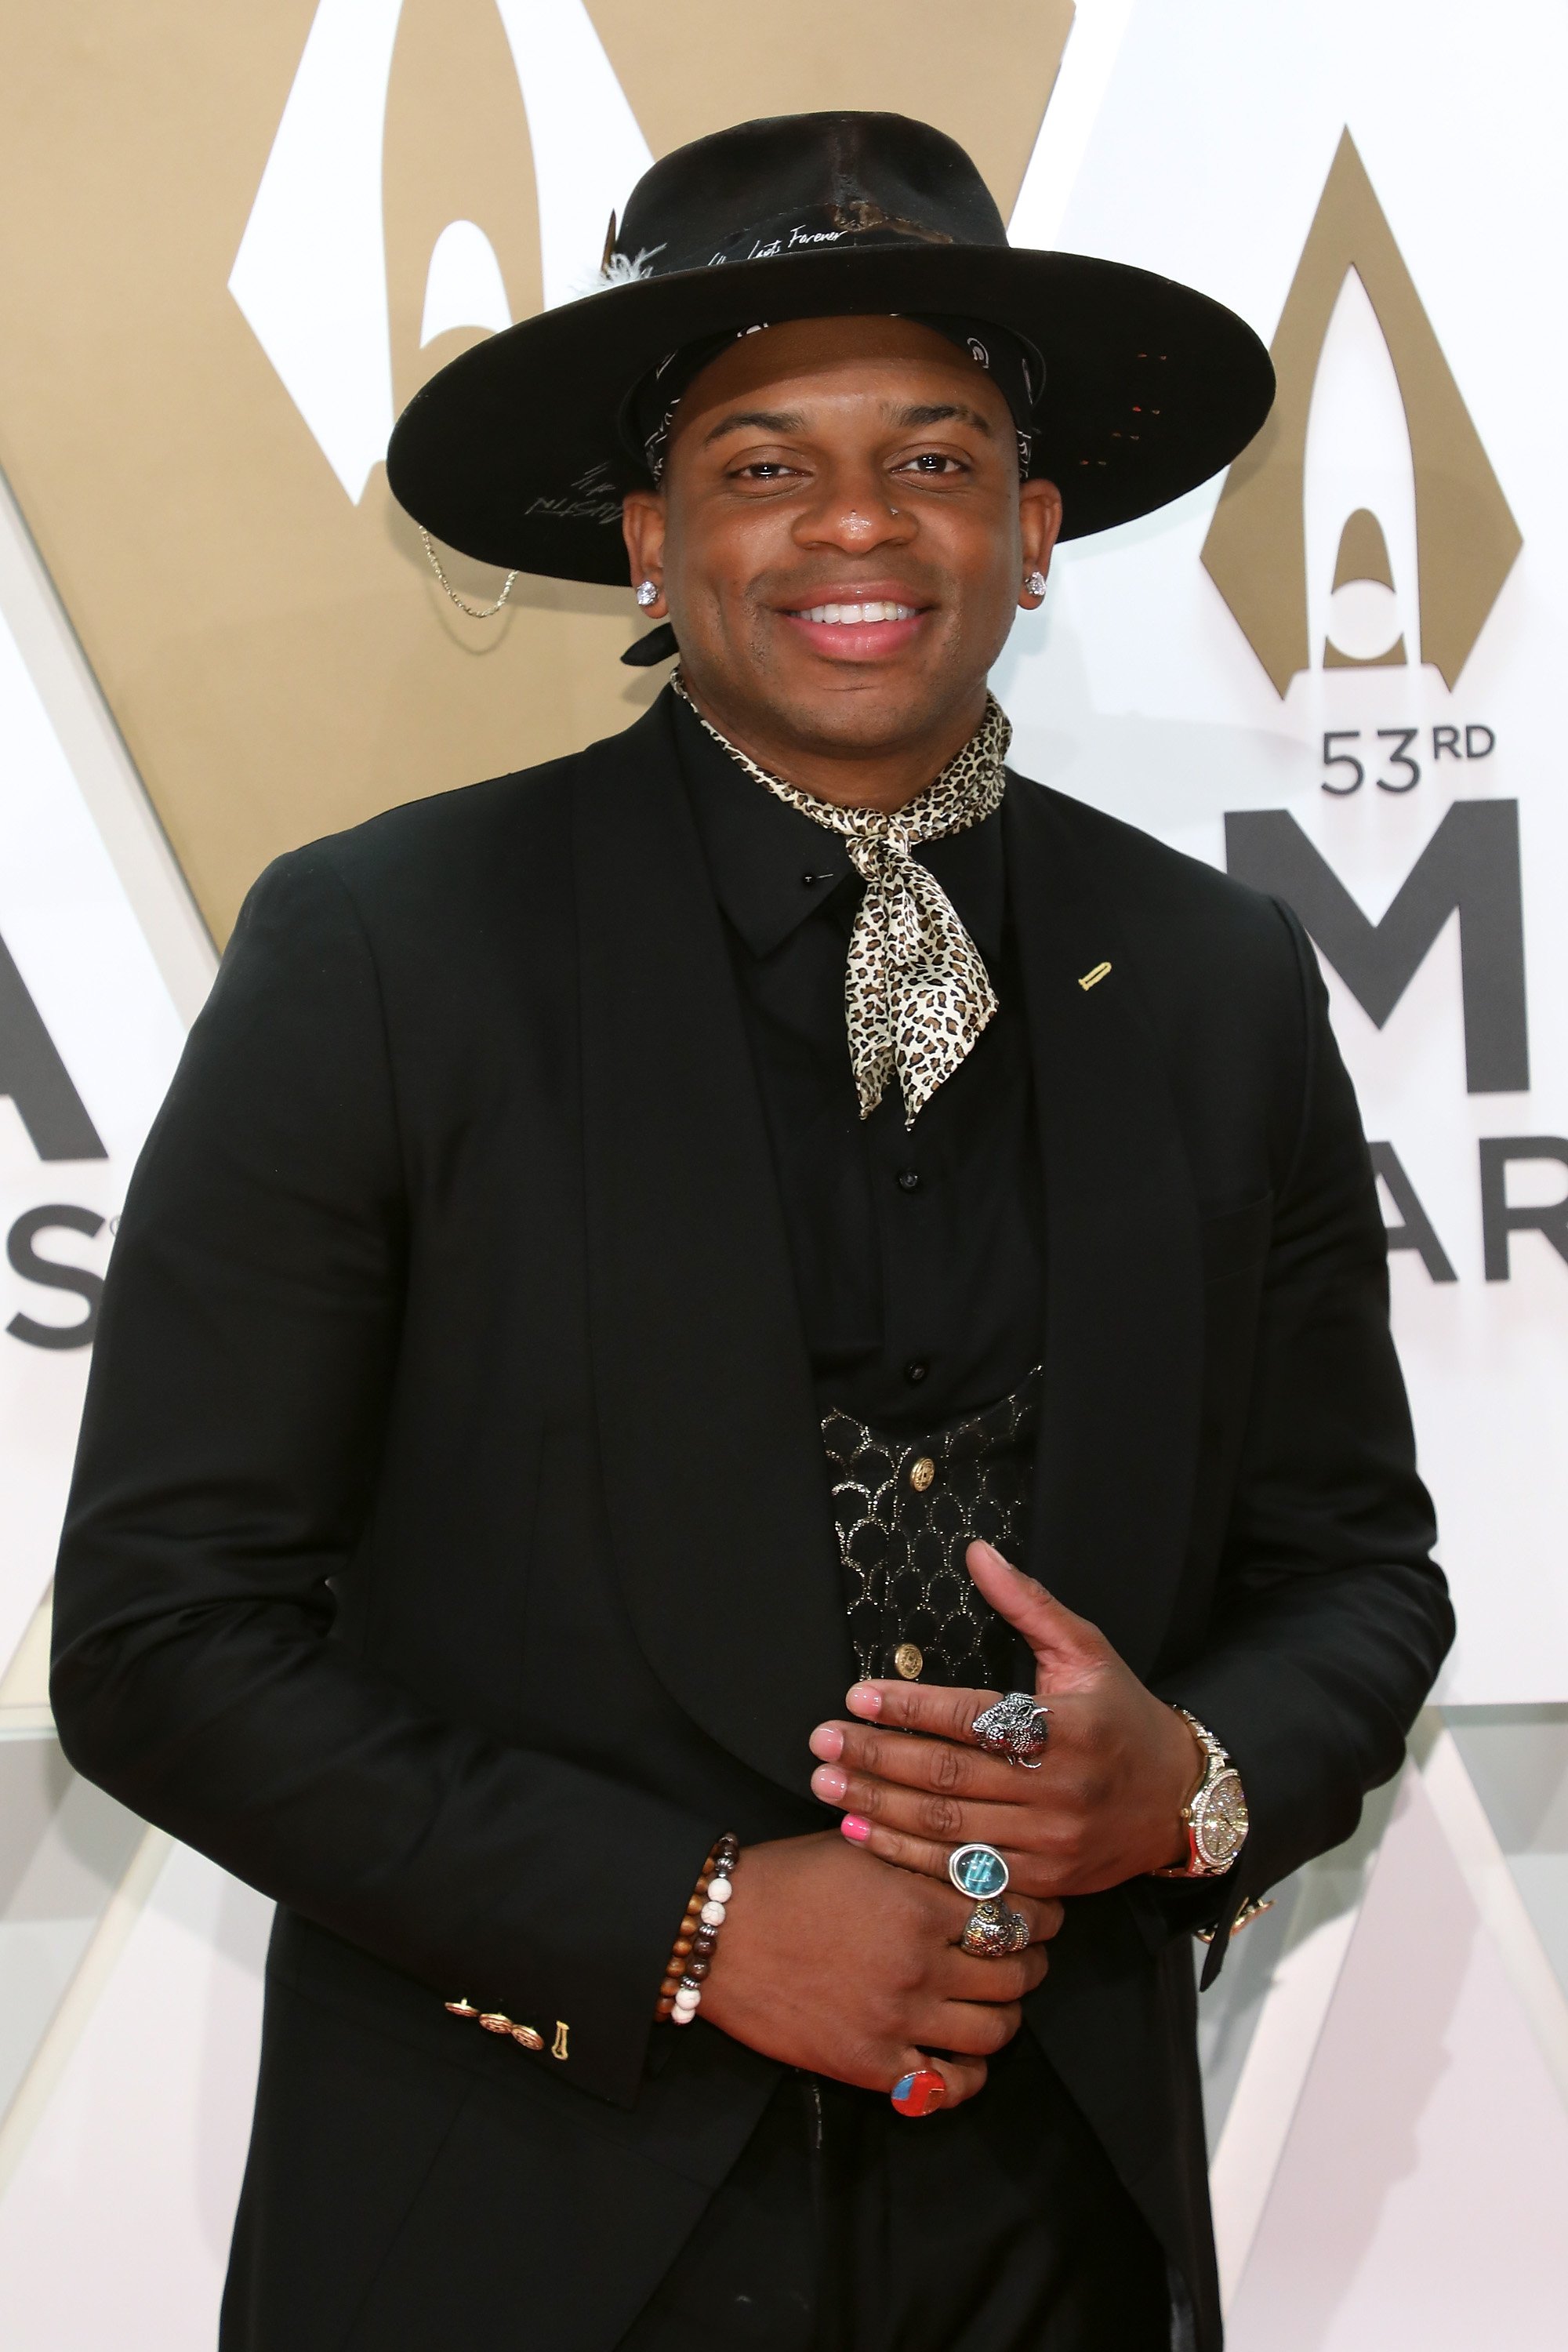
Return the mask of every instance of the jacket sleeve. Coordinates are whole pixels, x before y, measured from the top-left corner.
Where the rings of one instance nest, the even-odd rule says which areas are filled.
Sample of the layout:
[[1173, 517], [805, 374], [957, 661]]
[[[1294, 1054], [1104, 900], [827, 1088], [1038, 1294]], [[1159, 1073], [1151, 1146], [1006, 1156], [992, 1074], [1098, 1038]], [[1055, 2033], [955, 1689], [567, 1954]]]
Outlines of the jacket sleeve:
[[1300, 973], [1305, 1039], [1303, 1098], [1296, 1150], [1280, 1191], [1264, 1283], [1249, 1414], [1206, 1646], [1154, 1684], [1161, 1696], [1192, 1710], [1232, 1755], [1246, 1788], [1252, 1827], [1235, 1872], [1205, 1889], [1206, 1916], [1220, 1922], [1205, 1982], [1217, 1970], [1228, 1926], [1238, 1907], [1354, 1831], [1364, 1793], [1399, 1769], [1406, 1737], [1454, 1635], [1445, 1579], [1430, 1556], [1436, 1532], [1430, 1501], [1417, 1475], [1408, 1406], [1389, 1328], [1386, 1236], [1353, 1091], [1329, 1024], [1327, 994], [1310, 943], [1293, 914], [1280, 906]]
[[253, 891], [130, 1187], [108, 1280], [57, 1580], [53, 1703], [67, 1757], [124, 1803], [295, 1910], [451, 1999], [466, 1996], [544, 2030], [571, 2021], [568, 2080], [626, 2105], [637, 2095], [657, 1987], [686, 1898], [718, 1825], [629, 1785], [444, 1718], [334, 1633], [333, 1577], [354, 1557], [369, 1516], [397, 1345], [408, 1224], [394, 1080], [373, 957], [350, 894], [323, 853], [282, 859]]

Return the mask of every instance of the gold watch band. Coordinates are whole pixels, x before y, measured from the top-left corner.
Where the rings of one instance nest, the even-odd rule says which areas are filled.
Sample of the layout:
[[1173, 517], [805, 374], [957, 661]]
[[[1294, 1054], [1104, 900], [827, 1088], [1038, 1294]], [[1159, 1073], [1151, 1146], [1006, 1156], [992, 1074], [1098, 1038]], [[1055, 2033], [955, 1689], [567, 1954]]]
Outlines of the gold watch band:
[[[1197, 1787], [1182, 1810], [1181, 1818], [1188, 1837], [1188, 1859], [1184, 1864], [1163, 1867], [1149, 1874], [1168, 1879], [1194, 1879], [1221, 1876], [1233, 1867], [1247, 1836], [1247, 1822], [1245, 1795], [1232, 1759], [1211, 1732], [1188, 1709], [1177, 1706], [1173, 1710], [1189, 1727], [1204, 1759], [1204, 1769]], [[1222, 1779], [1234, 1781], [1234, 1790], [1225, 1813], [1233, 1843], [1223, 1860], [1215, 1860], [1205, 1849], [1202, 1836], [1210, 1797]]]

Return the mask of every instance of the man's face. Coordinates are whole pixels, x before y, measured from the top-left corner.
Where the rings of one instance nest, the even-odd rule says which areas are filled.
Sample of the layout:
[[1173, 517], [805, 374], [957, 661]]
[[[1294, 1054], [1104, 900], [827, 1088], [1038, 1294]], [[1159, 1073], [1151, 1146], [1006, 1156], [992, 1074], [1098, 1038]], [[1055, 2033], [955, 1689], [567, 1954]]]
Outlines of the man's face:
[[653, 578], [677, 631], [687, 680], [714, 720], [742, 743], [852, 761], [932, 745], [945, 756], [978, 722], [987, 673], [1004, 644], [1031, 569], [1046, 570], [1060, 519], [1060, 499], [1048, 482], [1019, 483], [1015, 423], [1006, 404], [982, 368], [933, 331], [907, 320], [867, 318], [789, 322], [738, 341], [694, 379], [678, 407], [661, 492], [634, 493], [626, 500], [626, 535], [635, 579]]

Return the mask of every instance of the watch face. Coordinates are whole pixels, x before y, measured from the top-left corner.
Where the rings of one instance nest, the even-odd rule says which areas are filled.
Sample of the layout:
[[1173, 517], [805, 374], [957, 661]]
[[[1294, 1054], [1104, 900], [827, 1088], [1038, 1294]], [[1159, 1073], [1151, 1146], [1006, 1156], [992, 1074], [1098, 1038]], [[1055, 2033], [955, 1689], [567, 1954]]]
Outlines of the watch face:
[[1194, 1822], [1194, 1835], [1202, 1861], [1212, 1870], [1223, 1869], [1235, 1860], [1247, 1833], [1248, 1815], [1240, 1779], [1233, 1769], [1221, 1773], [1203, 1798]]

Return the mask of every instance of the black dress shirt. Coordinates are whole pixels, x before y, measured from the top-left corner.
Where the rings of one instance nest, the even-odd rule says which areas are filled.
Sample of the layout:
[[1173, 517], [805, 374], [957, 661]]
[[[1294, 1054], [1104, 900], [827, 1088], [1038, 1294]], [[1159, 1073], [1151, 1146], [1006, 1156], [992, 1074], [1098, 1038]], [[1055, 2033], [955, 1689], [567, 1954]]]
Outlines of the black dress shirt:
[[802, 1316], [821, 1410], [837, 1406], [881, 1429], [930, 1427], [1016, 1390], [1039, 1358], [1041, 1321], [1041, 1202], [1025, 1014], [1011, 933], [1000, 809], [977, 825], [923, 845], [917, 854], [941, 882], [989, 967], [1000, 1008], [966, 1059], [908, 1128], [896, 1078], [869, 1118], [861, 1119], [848, 1050], [844, 975], [849, 936], [864, 889], [842, 840], [755, 782], [679, 701], [673, 710], [682, 767], [724, 921], [776, 1168]]

